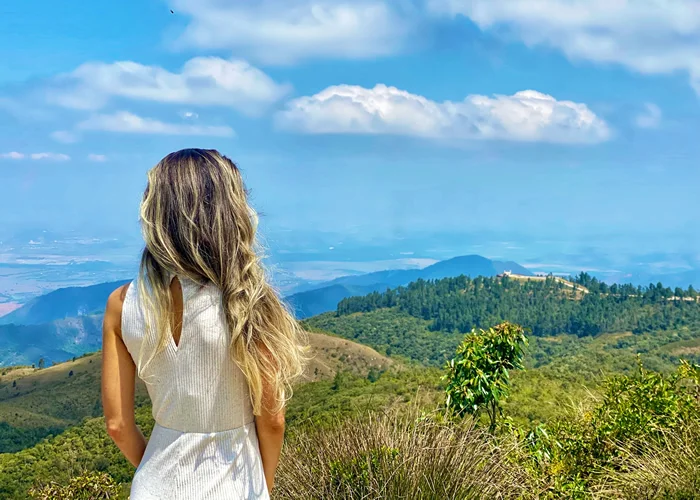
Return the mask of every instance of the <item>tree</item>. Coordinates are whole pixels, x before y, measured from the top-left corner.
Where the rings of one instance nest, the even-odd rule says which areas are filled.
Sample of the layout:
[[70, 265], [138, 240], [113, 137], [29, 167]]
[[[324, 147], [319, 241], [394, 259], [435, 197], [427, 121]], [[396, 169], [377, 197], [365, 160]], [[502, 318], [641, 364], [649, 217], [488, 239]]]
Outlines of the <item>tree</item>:
[[45, 361], [43, 357], [39, 359], [38, 366], [39, 369], [43, 369], [45, 366]]
[[505, 322], [486, 330], [474, 330], [466, 336], [457, 349], [455, 357], [446, 366], [447, 372], [443, 379], [447, 381], [446, 392], [446, 409], [461, 417], [467, 414], [478, 415], [484, 410], [489, 418], [489, 428], [492, 433], [495, 429], [497, 417], [501, 412], [501, 402], [507, 397], [510, 386], [509, 370], [523, 368], [522, 360], [524, 347], [528, 344], [525, 331], [521, 326]]

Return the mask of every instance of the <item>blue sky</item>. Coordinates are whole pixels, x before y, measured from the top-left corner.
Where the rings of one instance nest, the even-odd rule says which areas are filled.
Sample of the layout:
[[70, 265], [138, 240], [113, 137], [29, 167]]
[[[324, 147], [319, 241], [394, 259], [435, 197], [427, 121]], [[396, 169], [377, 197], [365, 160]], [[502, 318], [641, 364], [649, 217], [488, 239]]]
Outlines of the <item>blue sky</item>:
[[0, 241], [42, 230], [97, 238], [138, 239], [137, 209], [147, 170], [168, 152], [185, 147], [215, 147], [238, 162], [245, 175], [274, 255], [321, 260], [435, 258], [470, 252], [547, 264], [557, 255], [649, 254], [655, 252], [696, 255], [683, 261], [697, 264], [700, 222], [700, 140], [700, 0], [651, 1], [569, 0], [436, 0], [391, 1], [271, 0], [256, 1], [197, 0], [96, 2], [24, 1], [0, 5], [0, 182]]

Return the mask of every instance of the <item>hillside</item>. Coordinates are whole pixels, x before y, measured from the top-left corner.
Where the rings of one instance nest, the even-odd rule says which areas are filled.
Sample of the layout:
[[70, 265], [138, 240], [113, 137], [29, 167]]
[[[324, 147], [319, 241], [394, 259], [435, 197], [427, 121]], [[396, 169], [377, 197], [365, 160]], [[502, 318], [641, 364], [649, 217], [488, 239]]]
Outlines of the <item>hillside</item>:
[[387, 287], [383, 284], [362, 286], [352, 285], [335, 284], [329, 286], [304, 292], [286, 297], [285, 299], [291, 307], [295, 315], [299, 319], [308, 318], [334, 309], [341, 300], [348, 297], [364, 295], [376, 291], [383, 291]]
[[345, 276], [316, 286], [310, 290], [307, 289], [286, 297], [299, 319], [304, 319], [315, 315], [334, 310], [341, 300], [349, 297], [363, 295], [373, 292], [382, 292], [388, 289], [406, 285], [419, 279], [431, 280], [462, 275], [472, 277], [482, 276], [493, 277], [505, 271], [511, 271], [522, 276], [532, 276], [531, 272], [514, 262], [507, 262], [495, 261], [476, 255], [469, 255], [438, 262], [423, 269], [397, 270], [380, 271], [356, 276]]
[[609, 286], [583, 274], [572, 282], [587, 289], [589, 293], [572, 293], [571, 284], [552, 278], [541, 280], [524, 280], [507, 278], [448, 278], [432, 282], [421, 280], [393, 290], [345, 299], [338, 304], [337, 315], [347, 315], [387, 308], [396, 308], [404, 313], [430, 322], [429, 329], [434, 331], [467, 333], [474, 327], [487, 327], [506, 320], [522, 325], [538, 337], [566, 333], [582, 336], [629, 331], [642, 332], [700, 325], [700, 306], [695, 299], [698, 294], [692, 289], [675, 291], [660, 285], [645, 287], [634, 287], [630, 285]]
[[[42, 369], [27, 367], [6, 368], [0, 371], [0, 423], [8, 424], [11, 428], [0, 429], [0, 452], [4, 451], [2, 443], [7, 441], [10, 434], [25, 435], [30, 430], [39, 437], [76, 424], [84, 418], [101, 415], [100, 388], [101, 353], [95, 353]], [[365, 377], [370, 370], [383, 371], [391, 365], [392, 361], [369, 347], [342, 338], [316, 333], [309, 333], [309, 340], [312, 358], [300, 383], [329, 379], [341, 371]], [[147, 400], [146, 388], [139, 382], [137, 386], [137, 403], [141, 404]]]
[[0, 325], [0, 367], [21, 364], [38, 364], [42, 357], [47, 366], [54, 362], [61, 362], [83, 354], [97, 350], [101, 345], [101, 334], [102, 314], [56, 320], [46, 324], [34, 325], [18, 325], [12, 324]]
[[47, 294], [34, 298], [19, 308], [4, 316], [0, 317], [0, 325], [14, 324], [19, 325], [36, 325], [48, 323], [58, 320], [102, 313], [108, 297], [112, 291], [128, 281], [117, 281], [89, 286], [61, 288]]

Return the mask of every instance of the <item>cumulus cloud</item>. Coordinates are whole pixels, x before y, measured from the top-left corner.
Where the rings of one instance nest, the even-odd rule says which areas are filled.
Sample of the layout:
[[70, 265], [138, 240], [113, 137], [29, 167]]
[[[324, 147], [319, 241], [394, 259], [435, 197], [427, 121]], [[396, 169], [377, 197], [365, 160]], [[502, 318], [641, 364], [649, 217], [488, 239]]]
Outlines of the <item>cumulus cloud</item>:
[[215, 0], [171, 0], [178, 13], [190, 16], [190, 21], [179, 40], [180, 44], [206, 49], [231, 49], [267, 63], [288, 63], [303, 59], [328, 57], [354, 59], [381, 56], [393, 53], [400, 48], [409, 31], [408, 19], [398, 13], [389, 1], [375, 0], [337, 1], [333, 0], [267, 0], [252, 2], [223, 2]]
[[643, 112], [636, 116], [635, 121], [636, 126], [640, 128], [657, 128], [660, 124], [662, 116], [662, 112], [658, 106], [652, 103], [645, 103], [645, 109]]
[[700, 0], [676, 0], [670, 1], [648, 0], [626, 1], [596, 0], [429, 0], [428, 5], [436, 13], [451, 15], [465, 15], [483, 30], [494, 29], [516, 36], [529, 46], [544, 45], [556, 48], [572, 59], [580, 59], [603, 63], [616, 63], [638, 72], [649, 74], [668, 74], [678, 71], [686, 71], [696, 92], [700, 93]]
[[130, 61], [124, 61], [112, 63], [92, 62], [83, 64], [70, 73], [58, 76], [52, 80], [47, 91], [49, 102], [72, 109], [95, 110], [104, 107], [111, 99], [118, 98], [135, 100], [208, 106], [226, 106], [251, 114], [259, 113], [265, 107], [283, 97], [291, 88], [285, 84], [279, 84], [259, 69], [242, 60], [227, 60], [216, 57], [196, 57], [186, 62], [180, 72], [172, 72], [157, 66], [149, 66]]
[[595, 143], [607, 140], [611, 134], [608, 125], [584, 104], [567, 101], [558, 101], [554, 97], [532, 90], [521, 91], [511, 96], [498, 95], [491, 97], [480, 95], [470, 95], [460, 102], [438, 102], [392, 87], [380, 84], [371, 89], [348, 85], [332, 86], [315, 95], [292, 100], [276, 117], [278, 126], [289, 130], [315, 134], [389, 134], [441, 139], [485, 139], [519, 141], [536, 141], [558, 143]]
[[105, 155], [101, 154], [89, 154], [87, 158], [88, 158], [89, 161], [98, 162], [104, 162], [108, 159]]
[[27, 154], [13, 151], [13, 152], [6, 153], [0, 154], [0, 159], [25, 160], [23, 159], [38, 160], [61, 161], [70, 160], [70, 156], [60, 153], [44, 152]]
[[101, 114], [95, 115], [78, 124], [77, 128], [83, 130], [93, 130], [126, 133], [143, 134], [177, 135], [229, 137], [235, 135], [233, 129], [227, 126], [210, 126], [170, 123], [164, 122], [154, 119], [141, 117], [129, 112], [122, 111], [111, 114]]

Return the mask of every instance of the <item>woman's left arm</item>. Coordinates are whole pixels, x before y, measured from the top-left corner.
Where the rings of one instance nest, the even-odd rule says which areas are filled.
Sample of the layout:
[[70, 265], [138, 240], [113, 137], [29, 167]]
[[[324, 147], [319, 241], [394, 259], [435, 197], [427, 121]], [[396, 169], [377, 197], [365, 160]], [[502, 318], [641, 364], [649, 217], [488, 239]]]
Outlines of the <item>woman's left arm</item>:
[[134, 407], [135, 379], [135, 365], [122, 339], [121, 332], [121, 314], [124, 297], [128, 284], [114, 291], [109, 297], [105, 313], [103, 326], [102, 377], [102, 401], [104, 410], [107, 432], [128, 460], [137, 467], [142, 459], [146, 445], [146, 440], [135, 422]]

